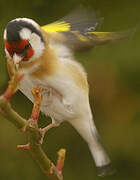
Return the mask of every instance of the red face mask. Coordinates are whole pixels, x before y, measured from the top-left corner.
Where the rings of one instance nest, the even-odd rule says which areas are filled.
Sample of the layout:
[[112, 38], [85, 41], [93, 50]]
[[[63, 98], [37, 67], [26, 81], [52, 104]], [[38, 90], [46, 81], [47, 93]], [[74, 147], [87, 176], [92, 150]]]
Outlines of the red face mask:
[[23, 56], [23, 59], [22, 60], [26, 61], [28, 60], [33, 56], [34, 52], [32, 47], [29, 43], [28, 40], [22, 40], [19, 42], [7, 42], [6, 39], [4, 43], [6, 48], [6, 49], [11, 57], [13, 57], [14, 53], [16, 53], [18, 55]]

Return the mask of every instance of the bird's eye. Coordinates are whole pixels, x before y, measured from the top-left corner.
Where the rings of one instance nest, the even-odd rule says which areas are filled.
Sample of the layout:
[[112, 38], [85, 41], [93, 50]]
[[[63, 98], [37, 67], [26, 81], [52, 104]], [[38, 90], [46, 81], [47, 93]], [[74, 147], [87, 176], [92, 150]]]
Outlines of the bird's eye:
[[23, 55], [23, 61], [27, 61], [28, 60], [33, 56], [34, 52], [32, 47], [29, 42], [24, 48], [22, 52], [21, 53], [22, 57]]
[[26, 56], [27, 49], [28, 51], [31, 46], [30, 43], [28, 43], [21, 52], [20, 54], [25, 58]]

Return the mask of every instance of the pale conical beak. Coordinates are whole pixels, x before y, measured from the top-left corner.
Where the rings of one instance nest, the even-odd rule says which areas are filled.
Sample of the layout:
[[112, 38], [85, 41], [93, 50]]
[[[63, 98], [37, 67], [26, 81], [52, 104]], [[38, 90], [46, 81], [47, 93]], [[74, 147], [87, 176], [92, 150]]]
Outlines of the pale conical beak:
[[18, 69], [20, 61], [21, 61], [23, 57], [20, 56], [15, 53], [13, 56], [13, 59], [16, 69]]

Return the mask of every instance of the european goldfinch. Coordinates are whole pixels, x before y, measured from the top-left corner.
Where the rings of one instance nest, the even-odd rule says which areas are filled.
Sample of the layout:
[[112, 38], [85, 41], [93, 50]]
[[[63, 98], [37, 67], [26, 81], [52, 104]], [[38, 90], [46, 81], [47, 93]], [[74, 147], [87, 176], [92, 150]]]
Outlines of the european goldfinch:
[[82, 50], [83, 51], [99, 44], [103, 44], [123, 39], [129, 35], [124, 32], [94, 32], [102, 20], [102, 18], [97, 18], [94, 12], [89, 12], [85, 10], [80, 11], [76, 12], [76, 11], [60, 20], [50, 24], [41, 27], [34, 20], [26, 18], [16, 18], [8, 23], [4, 31], [4, 40], [8, 69], [10, 77], [16, 70], [25, 75], [19, 86], [19, 90], [33, 102], [31, 91], [32, 87], [40, 85], [43, 87], [42, 92], [43, 98], [41, 106], [41, 110], [46, 116], [50, 116], [54, 125], [57, 126], [64, 121], [68, 121], [79, 133], [87, 143], [94, 159], [95, 163], [99, 170], [99, 175], [103, 176], [111, 172], [110, 160], [99, 141], [98, 137], [98, 133], [94, 124], [91, 110], [89, 102], [89, 89], [87, 79], [87, 75], [81, 64], [75, 61], [74, 52]]

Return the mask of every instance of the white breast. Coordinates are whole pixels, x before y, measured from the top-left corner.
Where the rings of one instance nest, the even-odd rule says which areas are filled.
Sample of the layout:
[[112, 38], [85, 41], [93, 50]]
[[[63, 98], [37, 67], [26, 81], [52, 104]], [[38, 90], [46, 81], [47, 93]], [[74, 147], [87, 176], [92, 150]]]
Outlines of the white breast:
[[42, 93], [43, 99], [41, 105], [41, 110], [44, 114], [49, 116], [54, 120], [59, 122], [73, 118], [74, 118], [75, 114], [73, 107], [70, 103], [65, 102], [65, 101], [61, 94], [56, 91], [53, 87], [49, 86], [44, 86], [44, 83], [37, 81], [32, 81], [28, 75], [26, 75], [21, 82], [19, 88], [22, 93], [29, 99], [33, 102], [33, 97], [31, 93], [32, 87], [35, 86], [41, 85], [43, 88]]

